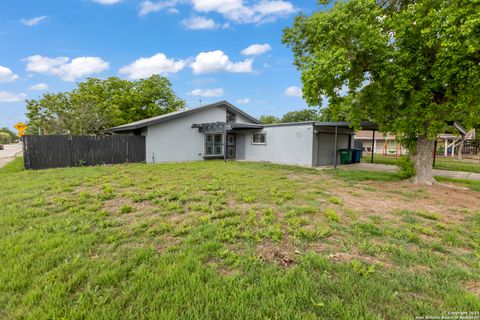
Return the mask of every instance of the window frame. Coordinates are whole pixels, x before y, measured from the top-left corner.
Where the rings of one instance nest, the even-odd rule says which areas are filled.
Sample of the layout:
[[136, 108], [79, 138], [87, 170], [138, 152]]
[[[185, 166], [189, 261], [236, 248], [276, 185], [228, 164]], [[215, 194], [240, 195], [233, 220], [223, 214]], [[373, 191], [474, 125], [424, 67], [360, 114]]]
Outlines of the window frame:
[[[264, 131], [260, 132], [254, 132], [252, 133], [252, 137], [251, 141], [252, 145], [266, 145], [267, 143], [266, 134], [267, 136], [266, 132], [262, 132]], [[265, 141], [261, 142], [255, 142], [255, 138], [254, 137], [255, 135], [259, 135], [264, 137], [263, 140]]]
[[[236, 121], [237, 115], [234, 113], [228, 110], [226, 112], [226, 123], [236, 123]], [[233, 116], [233, 121], [229, 121], [229, 117], [232, 116]]]
[[[205, 133], [204, 136], [204, 149], [203, 156], [206, 157], [223, 157], [225, 153], [224, 140], [224, 134], [222, 133], [217, 133], [214, 132], [210, 133]], [[215, 152], [215, 148], [220, 146], [221, 148], [221, 154], [216, 154]], [[212, 148], [212, 154], [207, 154], [207, 147], [208, 147], [211, 146]], [[211, 142], [207, 143], [208, 137], [209, 136], [211, 136]], [[216, 137], [220, 137], [220, 142], [214, 142], [216, 141]]]

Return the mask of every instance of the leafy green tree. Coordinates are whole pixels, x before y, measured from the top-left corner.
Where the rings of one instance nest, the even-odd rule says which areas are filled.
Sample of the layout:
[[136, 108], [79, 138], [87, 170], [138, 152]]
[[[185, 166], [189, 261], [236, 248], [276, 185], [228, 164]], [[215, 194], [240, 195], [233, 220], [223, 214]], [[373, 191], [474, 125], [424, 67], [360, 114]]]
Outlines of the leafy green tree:
[[276, 116], [270, 115], [262, 115], [261, 117], [260, 115], [259, 121], [264, 124], [270, 124], [279, 123], [280, 121]]
[[0, 143], [3, 144], [8, 144], [13, 142], [18, 139], [16, 134], [11, 130], [5, 127], [1, 127], [3, 128], [0, 128]]
[[314, 121], [318, 121], [320, 116], [320, 115], [317, 109], [305, 109], [294, 111], [287, 112], [281, 119], [281, 122], [287, 123], [290, 122], [295, 122]]
[[[330, 9], [314, 13], [310, 16], [300, 15], [296, 17], [293, 27], [284, 30], [283, 42], [292, 48], [295, 57], [294, 64], [302, 73], [303, 95], [310, 106], [321, 105], [323, 95], [329, 98], [329, 107], [333, 110], [341, 108], [349, 120], [358, 125], [359, 121], [369, 119], [380, 125], [380, 131], [400, 134], [408, 145], [416, 171], [415, 181], [424, 184], [434, 184], [432, 173], [432, 152], [435, 138], [449, 120], [478, 118], [480, 111], [478, 95], [480, 91], [480, 2], [476, 0], [386, 0], [380, 1], [364, 0], [336, 1]], [[351, 99], [347, 106], [343, 103], [346, 99]], [[465, 127], [470, 127], [470, 123], [464, 123]], [[346, 96], [339, 95], [346, 91]]]
[[0, 132], [0, 144], [6, 144], [11, 143], [12, 139], [12, 138], [8, 133], [4, 132]]
[[37, 132], [41, 134], [58, 134], [69, 133], [66, 122], [68, 118], [68, 113], [74, 113], [71, 106], [69, 93], [59, 93], [55, 94], [51, 93], [44, 93], [41, 99], [35, 100], [26, 100], [27, 116], [29, 120], [27, 130], [27, 134], [36, 134]]
[[45, 94], [38, 100], [27, 100], [27, 115], [29, 119], [30, 133], [35, 133], [39, 130], [43, 134], [98, 134], [107, 128], [175, 111], [185, 107], [185, 101], [177, 97], [172, 90], [170, 81], [163, 77], [154, 75], [149, 78], [136, 81], [129, 81], [113, 77], [104, 80], [91, 77], [84, 82], [78, 84], [77, 88], [69, 92], [53, 94], [49, 93]]

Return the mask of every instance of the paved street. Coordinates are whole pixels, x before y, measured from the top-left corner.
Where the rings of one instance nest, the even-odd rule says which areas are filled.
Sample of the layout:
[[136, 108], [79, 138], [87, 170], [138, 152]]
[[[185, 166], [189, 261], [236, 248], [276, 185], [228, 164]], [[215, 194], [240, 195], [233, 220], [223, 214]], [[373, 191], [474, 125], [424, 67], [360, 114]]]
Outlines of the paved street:
[[20, 144], [7, 144], [9, 145], [4, 145], [4, 150], [0, 150], [0, 167], [2, 167], [6, 164], [14, 159], [16, 154], [22, 152], [22, 145]]

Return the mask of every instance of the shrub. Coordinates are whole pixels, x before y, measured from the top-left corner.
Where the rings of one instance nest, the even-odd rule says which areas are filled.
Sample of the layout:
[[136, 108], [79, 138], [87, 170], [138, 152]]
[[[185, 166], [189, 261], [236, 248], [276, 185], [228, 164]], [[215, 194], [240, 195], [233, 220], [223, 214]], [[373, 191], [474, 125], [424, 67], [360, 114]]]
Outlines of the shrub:
[[412, 161], [409, 157], [405, 156], [401, 156], [398, 160], [397, 162], [397, 166], [398, 166], [400, 170], [399, 175], [402, 179], [407, 179], [413, 177], [416, 173], [413, 162]]

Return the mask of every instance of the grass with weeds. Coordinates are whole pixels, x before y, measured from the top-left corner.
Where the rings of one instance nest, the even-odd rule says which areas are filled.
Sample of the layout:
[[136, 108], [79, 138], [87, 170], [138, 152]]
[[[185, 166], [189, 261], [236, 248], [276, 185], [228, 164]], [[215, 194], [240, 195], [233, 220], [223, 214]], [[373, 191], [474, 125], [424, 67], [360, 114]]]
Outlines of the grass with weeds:
[[24, 170], [24, 164], [23, 157], [19, 157], [17, 158], [0, 168], [0, 173], [10, 173], [19, 172]]
[[480, 282], [480, 213], [473, 209], [462, 212], [462, 219], [454, 220], [435, 212], [419, 211], [395, 211], [395, 202], [391, 203], [384, 215], [360, 211], [350, 205], [346, 195], [354, 188], [380, 198], [385, 196], [379, 183], [402, 189], [398, 176], [391, 174], [339, 170], [327, 172], [297, 167], [258, 163], [209, 161], [188, 163], [148, 165], [142, 164], [25, 171], [19, 168], [20, 159], [0, 170], [2, 189], [0, 196], [0, 318], [11, 319], [391, 319], [409, 319], [423, 315], [444, 315], [453, 310], [480, 310], [480, 298], [463, 284]]
[[374, 181], [398, 181], [402, 180], [400, 176], [396, 173], [381, 172], [377, 172], [358, 170], [354, 170], [341, 169], [337, 170], [325, 170], [334, 176], [347, 181], [369, 181], [367, 180]]
[[476, 191], [480, 191], [480, 181], [476, 180], [457, 179], [437, 176], [435, 179], [440, 182], [444, 182], [458, 184], [458, 185], [466, 187]]

